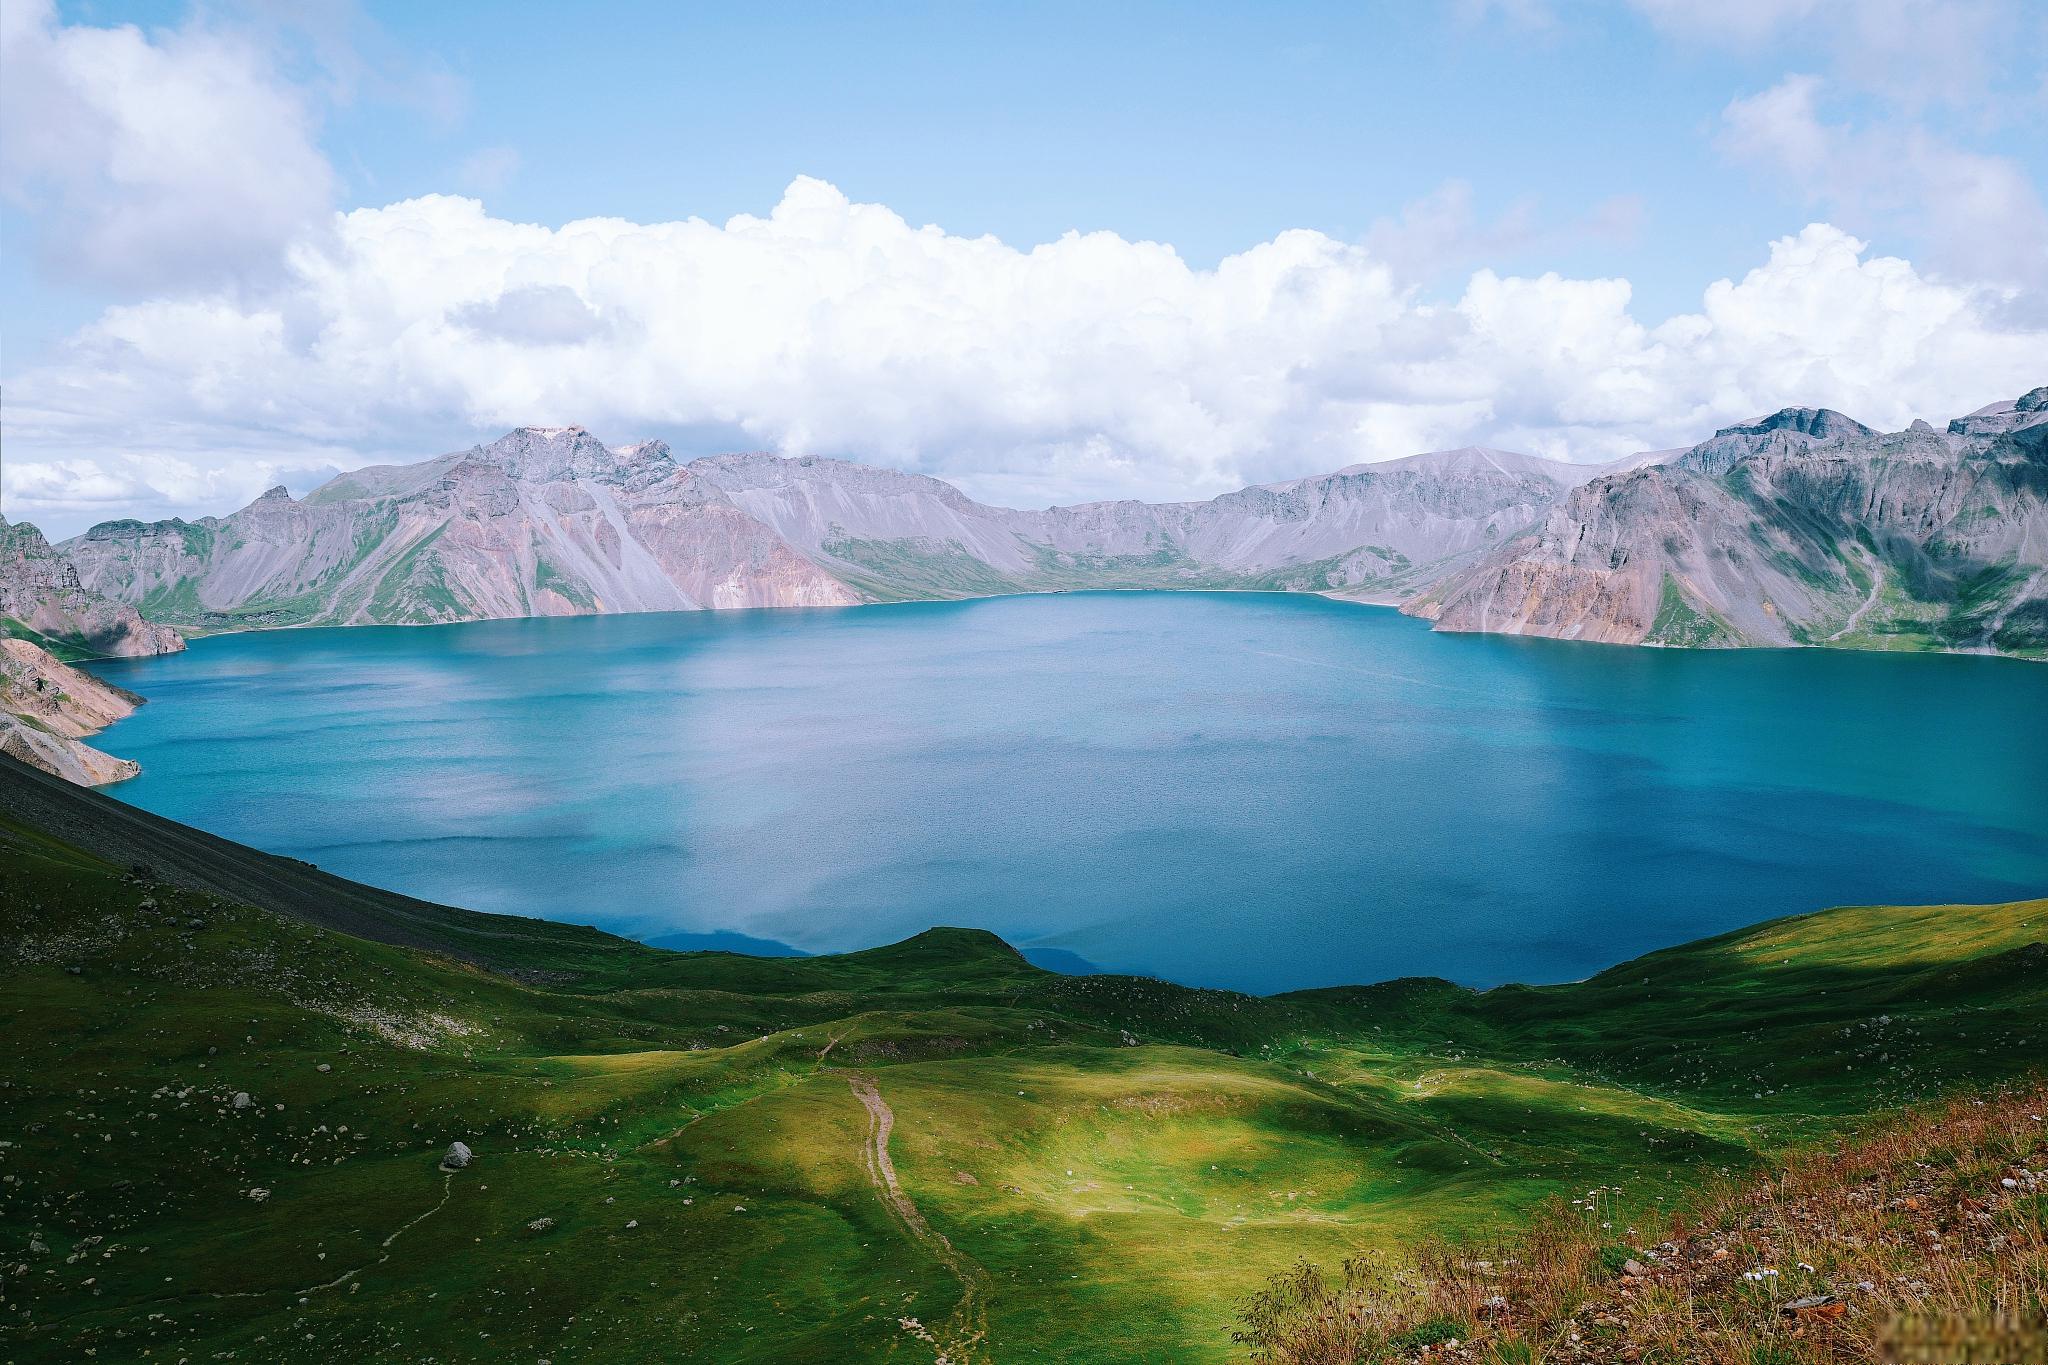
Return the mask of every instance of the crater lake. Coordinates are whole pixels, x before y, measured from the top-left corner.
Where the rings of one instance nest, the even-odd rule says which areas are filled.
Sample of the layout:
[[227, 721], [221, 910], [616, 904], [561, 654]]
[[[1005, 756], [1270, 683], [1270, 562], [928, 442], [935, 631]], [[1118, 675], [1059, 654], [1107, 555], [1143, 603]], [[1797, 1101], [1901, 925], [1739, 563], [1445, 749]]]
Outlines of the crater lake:
[[581, 922], [676, 946], [822, 951], [886, 944], [938, 923], [991, 928], [1048, 965], [1135, 972], [1256, 992], [1429, 974], [1474, 985], [1576, 979], [1637, 953], [1761, 920], [1836, 904], [1991, 901], [2048, 891], [2048, 667], [1992, 658], [1779, 650], [1675, 651], [1440, 633], [1388, 610], [1289, 594], [1083, 593], [828, 610], [736, 611], [264, 632], [199, 639], [186, 654], [92, 665], [151, 703], [96, 742], [144, 768], [109, 794], [163, 815], [366, 882], [453, 905]]

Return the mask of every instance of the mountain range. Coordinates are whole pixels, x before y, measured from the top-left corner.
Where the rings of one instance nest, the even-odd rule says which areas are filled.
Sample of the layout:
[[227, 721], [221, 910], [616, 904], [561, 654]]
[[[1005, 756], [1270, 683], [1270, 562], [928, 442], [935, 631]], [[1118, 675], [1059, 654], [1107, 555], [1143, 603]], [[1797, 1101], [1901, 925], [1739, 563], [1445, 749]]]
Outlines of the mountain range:
[[1884, 434], [1831, 409], [1793, 408], [1720, 431], [1698, 445], [1591, 467], [1480, 447], [1435, 452], [1178, 503], [1101, 502], [1026, 511], [988, 506], [935, 478], [834, 459], [735, 453], [680, 462], [660, 441], [610, 447], [580, 427], [521, 428], [491, 443], [416, 464], [371, 467], [342, 475], [298, 500], [279, 487], [225, 519], [105, 522], [55, 548], [80, 593], [194, 633], [295, 624], [416, 623], [540, 615], [863, 603], [1077, 589], [1132, 588], [1314, 591], [1399, 606], [1443, 629], [1680, 646], [1799, 645], [2048, 654], [2048, 386], [1947, 423]]

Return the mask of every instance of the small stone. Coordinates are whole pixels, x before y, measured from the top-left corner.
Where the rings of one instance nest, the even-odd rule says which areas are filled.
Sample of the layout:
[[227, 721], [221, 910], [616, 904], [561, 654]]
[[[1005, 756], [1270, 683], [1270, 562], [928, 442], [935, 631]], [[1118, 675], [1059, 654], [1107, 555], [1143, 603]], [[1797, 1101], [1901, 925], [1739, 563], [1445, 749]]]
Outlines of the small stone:
[[330, 1064], [324, 1062], [317, 1065], [316, 1070], [321, 1073], [326, 1073], [331, 1072], [332, 1068]]
[[1624, 1274], [1633, 1277], [1642, 1277], [1648, 1274], [1648, 1268], [1637, 1260], [1632, 1258], [1625, 1261], [1622, 1267]]
[[441, 1169], [451, 1171], [463, 1169], [470, 1165], [473, 1159], [473, 1152], [463, 1141], [457, 1140], [452, 1142], [440, 1163]]
[[245, 1110], [253, 1108], [253, 1100], [248, 1092], [236, 1092], [231, 1101], [231, 1107], [236, 1110]]

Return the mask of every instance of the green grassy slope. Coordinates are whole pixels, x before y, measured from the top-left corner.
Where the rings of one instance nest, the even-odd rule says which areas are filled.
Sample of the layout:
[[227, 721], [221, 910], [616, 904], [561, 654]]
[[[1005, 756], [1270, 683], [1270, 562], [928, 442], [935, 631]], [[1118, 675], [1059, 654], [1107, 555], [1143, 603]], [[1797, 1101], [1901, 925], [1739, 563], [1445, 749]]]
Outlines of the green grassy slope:
[[[267, 908], [90, 851], [101, 806], [69, 807], [70, 833], [55, 838], [16, 804], [0, 807], [0, 1285], [0, 1355], [10, 1359], [597, 1360], [1227, 1360], [1237, 1301], [1298, 1256], [1333, 1260], [1364, 1244], [1511, 1220], [1542, 1195], [1618, 1184], [1645, 1207], [1711, 1168], [1905, 1094], [2016, 1074], [2041, 1050], [2045, 901], [2013, 906], [1828, 911], [1650, 956], [1574, 986], [1472, 993], [1430, 981], [1260, 999], [1129, 978], [1050, 976], [980, 931], [935, 930], [893, 947], [817, 960], [660, 953], [594, 933], [407, 904], [407, 947], [338, 931], [309, 883]], [[459, 1137], [478, 1160], [452, 1176], [436, 1160]]]

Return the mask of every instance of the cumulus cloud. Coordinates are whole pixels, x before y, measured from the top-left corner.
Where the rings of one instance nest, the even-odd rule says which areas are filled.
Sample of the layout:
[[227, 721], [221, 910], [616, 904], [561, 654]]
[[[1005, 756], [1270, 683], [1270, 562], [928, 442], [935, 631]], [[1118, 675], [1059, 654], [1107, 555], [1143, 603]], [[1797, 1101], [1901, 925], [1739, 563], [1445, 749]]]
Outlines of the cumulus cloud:
[[1966, 150], [1914, 123], [1865, 126], [1824, 120], [1820, 110], [1826, 83], [1813, 75], [1791, 75], [1766, 91], [1732, 101], [1724, 112], [1722, 145], [1730, 153], [1800, 187], [1810, 200], [1854, 221], [1904, 227], [1928, 242], [1929, 263], [1961, 276], [2017, 285], [2035, 295], [2048, 290], [2048, 209], [2025, 171], [2009, 158]]
[[1471, 268], [1475, 263], [1510, 253], [1599, 242], [1632, 242], [1640, 231], [1646, 208], [1638, 195], [1615, 195], [1598, 202], [1583, 213], [1561, 221], [1543, 222], [1534, 196], [1514, 200], [1496, 218], [1484, 219], [1475, 209], [1471, 184], [1456, 179], [1444, 182], [1428, 195], [1405, 204], [1397, 215], [1376, 219], [1364, 235], [1363, 245], [1406, 280], [1430, 280], [1449, 267]]
[[556, 283], [512, 286], [492, 300], [463, 304], [450, 312], [450, 319], [483, 337], [536, 346], [571, 345], [593, 339], [603, 327], [603, 322], [574, 289]]
[[1794, 403], [1826, 403], [1883, 426], [1956, 413], [2041, 383], [2048, 333], [2003, 319], [2004, 295], [1933, 279], [1826, 224], [1777, 241], [1749, 274], [1706, 287], [1699, 310], [1653, 324], [1633, 317], [1627, 280], [1473, 274], [1453, 300], [1433, 303], [1367, 246], [1294, 230], [1200, 270], [1163, 244], [1079, 233], [1028, 249], [918, 226], [813, 179], [797, 179], [769, 215], [647, 224], [596, 218], [552, 228], [495, 219], [475, 200], [434, 196], [348, 213], [290, 250], [287, 281], [259, 297], [225, 292], [114, 307], [10, 386], [8, 494], [13, 515], [31, 515], [50, 495], [50, 469], [106, 468], [104, 449], [165, 462], [168, 475], [132, 475], [183, 507], [209, 487], [259, 491], [258, 469], [363, 463], [369, 451], [427, 457], [450, 432], [485, 436], [514, 425], [580, 422], [615, 440], [686, 431], [731, 433], [733, 444], [844, 455], [937, 473], [992, 499], [1020, 503], [1112, 496], [1184, 497], [1477, 439], [1582, 460], [1698, 440], [1715, 425]]
[[118, 288], [141, 290], [204, 284], [273, 268], [285, 247], [326, 223], [336, 190], [331, 168], [314, 143], [312, 118], [301, 92], [278, 77], [268, 54], [249, 38], [197, 22], [152, 35], [132, 26], [109, 28], [61, 24], [48, 0], [11, 0], [0, 8], [0, 192], [40, 215], [44, 258], [61, 271]]

